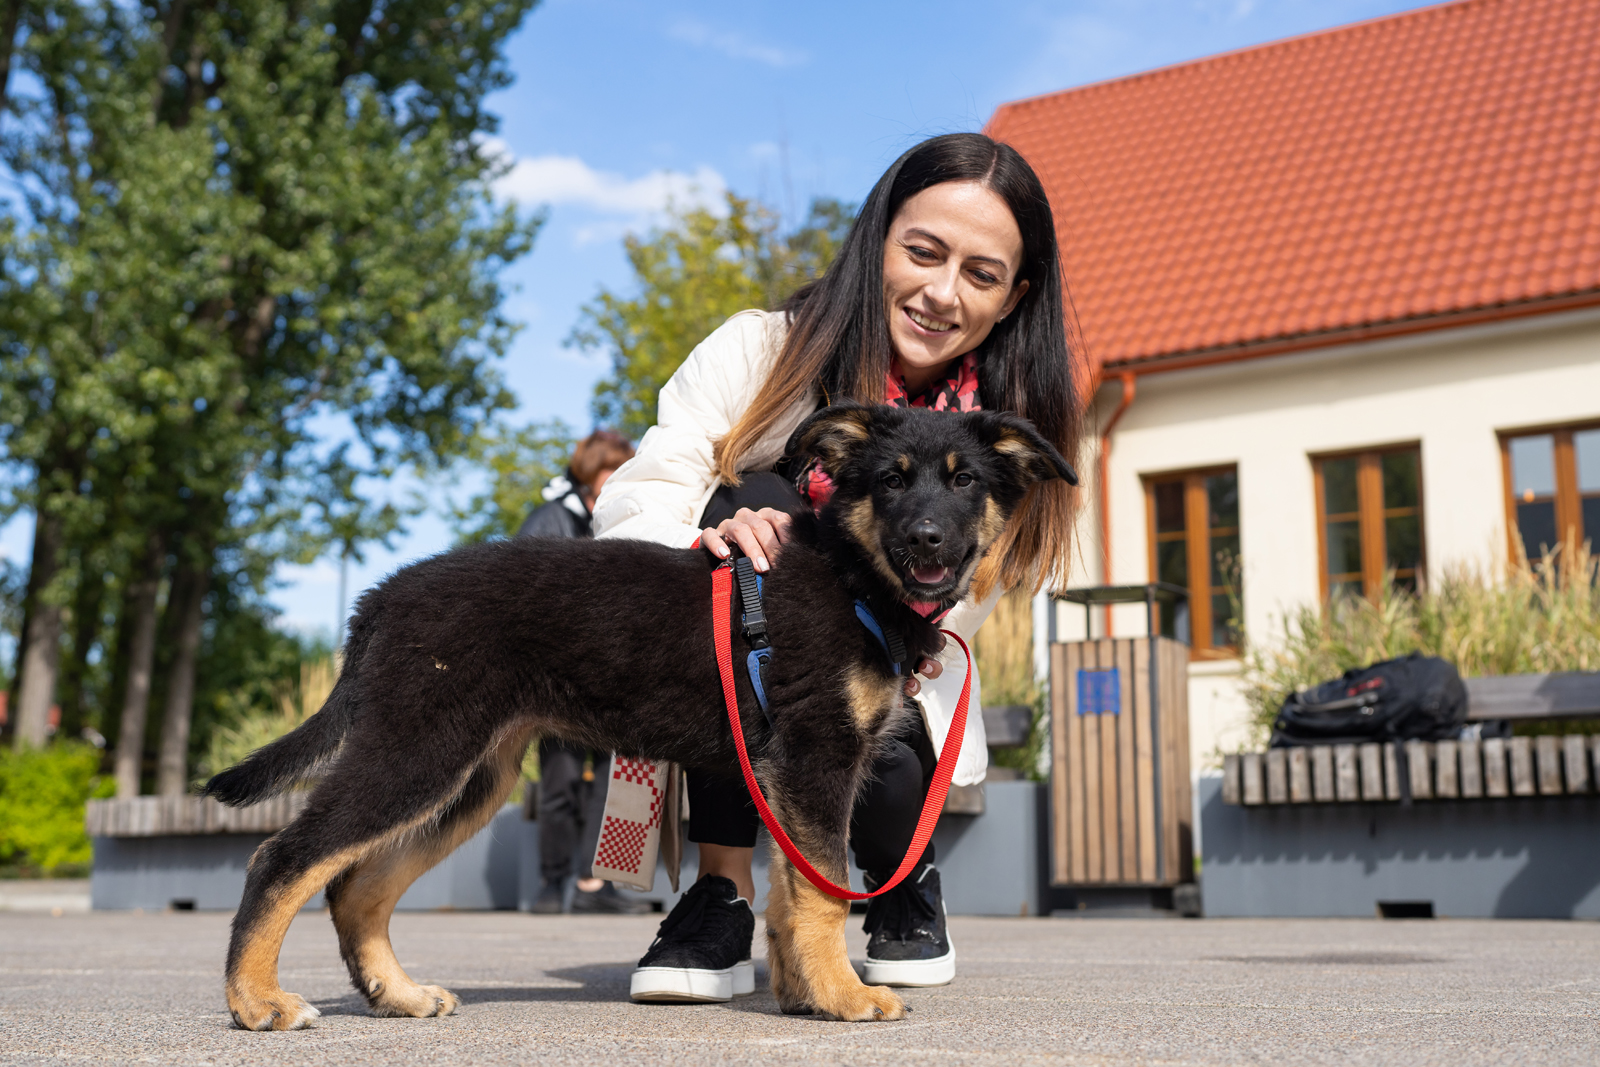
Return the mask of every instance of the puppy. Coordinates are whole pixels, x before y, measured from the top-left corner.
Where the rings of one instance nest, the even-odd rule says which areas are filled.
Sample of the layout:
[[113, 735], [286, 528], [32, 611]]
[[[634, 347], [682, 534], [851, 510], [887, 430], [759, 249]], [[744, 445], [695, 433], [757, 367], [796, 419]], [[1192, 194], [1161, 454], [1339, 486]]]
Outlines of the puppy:
[[[418, 984], [401, 969], [388, 940], [390, 912], [411, 883], [484, 825], [505, 801], [533, 736], [557, 736], [599, 749], [738, 774], [713, 645], [710, 555], [637, 541], [508, 540], [463, 547], [402, 569], [362, 596], [352, 621], [341, 676], [323, 708], [299, 728], [209, 781], [205, 793], [235, 805], [251, 804], [315, 777], [305, 811], [253, 855], [226, 960], [226, 995], [235, 1024], [248, 1030], [300, 1029], [319, 1013], [303, 999], [279, 988], [276, 963], [288, 924], [311, 896], [324, 888], [351, 980], [379, 1016], [450, 1015], [459, 1001], [442, 987]], [[853, 604], [867, 599], [883, 624], [901, 630], [909, 664], [938, 651], [944, 638], [906, 601], [956, 601], [965, 595], [978, 564], [1032, 484], [1051, 478], [1077, 479], [1067, 461], [1023, 419], [999, 413], [938, 414], [883, 406], [836, 405], [814, 415], [790, 438], [789, 455], [817, 458], [836, 486], [820, 516], [802, 515], [763, 585], [773, 660], [766, 682], [773, 722], [762, 713], [747, 675], [737, 672], [740, 717], [759, 783], [780, 822], [813, 865], [836, 884], [847, 878], [847, 837], [853, 801], [878, 744], [907, 712], [902, 683], [879, 641], [858, 620]], [[767, 917], [771, 986], [784, 1012], [819, 1012], [844, 1020], [900, 1019], [906, 1008], [892, 989], [864, 986], [848, 961], [845, 936], [848, 903], [819, 892], [774, 849]], [[747, 656], [734, 605], [734, 661]]]

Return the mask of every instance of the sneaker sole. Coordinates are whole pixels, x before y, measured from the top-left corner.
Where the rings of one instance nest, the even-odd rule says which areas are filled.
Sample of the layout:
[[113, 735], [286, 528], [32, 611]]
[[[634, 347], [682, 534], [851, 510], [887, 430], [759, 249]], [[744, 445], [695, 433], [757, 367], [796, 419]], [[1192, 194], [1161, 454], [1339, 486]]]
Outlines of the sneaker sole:
[[704, 969], [653, 967], [636, 969], [631, 978], [630, 995], [633, 1000], [651, 1002], [701, 1003], [728, 1002], [734, 997], [753, 994], [755, 985], [753, 961], [745, 960], [729, 968], [717, 970]]
[[866, 984], [902, 987], [929, 987], [949, 984], [955, 978], [955, 954], [953, 948], [943, 956], [928, 960], [906, 961], [886, 961], [867, 958], [865, 965], [863, 979]]

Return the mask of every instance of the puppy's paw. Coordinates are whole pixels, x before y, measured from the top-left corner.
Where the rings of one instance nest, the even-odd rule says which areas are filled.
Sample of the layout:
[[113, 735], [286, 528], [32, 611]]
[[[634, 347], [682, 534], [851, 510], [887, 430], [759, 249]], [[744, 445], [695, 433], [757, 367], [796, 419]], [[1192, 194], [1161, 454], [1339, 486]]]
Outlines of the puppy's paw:
[[374, 1014], [380, 1017], [402, 1017], [423, 1018], [452, 1015], [461, 1003], [455, 995], [443, 987], [393, 984], [379, 986], [367, 995]]
[[856, 989], [837, 990], [823, 1002], [819, 1001], [815, 1007], [842, 1021], [862, 1022], [893, 1021], [905, 1018], [908, 1010], [899, 996], [888, 987], [859, 985]]
[[263, 996], [256, 996], [230, 991], [228, 997], [231, 1016], [236, 1026], [242, 1029], [256, 1031], [304, 1029], [321, 1013], [298, 995], [280, 990], [275, 990]]

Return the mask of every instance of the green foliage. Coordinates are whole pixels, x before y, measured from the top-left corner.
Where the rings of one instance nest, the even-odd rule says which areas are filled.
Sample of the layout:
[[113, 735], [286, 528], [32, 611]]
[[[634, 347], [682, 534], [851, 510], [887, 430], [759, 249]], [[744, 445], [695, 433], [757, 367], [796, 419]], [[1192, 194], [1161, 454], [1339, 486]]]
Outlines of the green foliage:
[[255, 750], [295, 729], [323, 706], [339, 675], [334, 655], [327, 653], [301, 662], [297, 680], [280, 680], [272, 686], [270, 705], [237, 701], [230, 718], [210, 732], [205, 752], [197, 762], [195, 784], [199, 786], [215, 774], [238, 763]]
[[98, 775], [102, 752], [86, 744], [64, 740], [41, 750], [18, 752], [0, 749], [0, 864], [41, 875], [74, 873], [89, 864], [91, 853], [84, 822], [86, 800], [111, 795], [113, 782]]
[[447, 495], [444, 505], [453, 530], [463, 543], [513, 536], [531, 511], [545, 502], [541, 494], [552, 478], [566, 471], [576, 443], [572, 430], [559, 419], [517, 428], [496, 422], [474, 437], [467, 446], [464, 463], [487, 477], [487, 486], [461, 503]]
[[[529, 249], [541, 221], [495, 205], [489, 190], [498, 166], [479, 146], [494, 126], [482, 99], [509, 82], [502, 46], [535, 0], [453, 0], [452, 4], [318, 0], [296, 5], [254, 0], [219, 7], [158, 0], [146, 6], [77, 0], [23, 5], [0, 158], [13, 199], [0, 204], [0, 518], [27, 508], [60, 534], [60, 548], [33, 562], [39, 601], [66, 613], [63, 712], [111, 734], [126, 672], [127, 594], [143, 575], [152, 533], [162, 538], [154, 578], [171, 590], [188, 569], [209, 578], [193, 740], [203, 745], [206, 718], [231, 715], [221, 694], [281, 678], [286, 639], [273, 636], [263, 594], [274, 565], [389, 538], [404, 525], [407, 509], [366, 499], [363, 477], [387, 478], [403, 464], [439, 464], [466, 450], [489, 418], [513, 402], [493, 367], [515, 332], [500, 310], [499, 269]], [[156, 704], [172, 670], [181, 628], [169, 617], [158, 628]], [[19, 616], [7, 595], [3, 623], [14, 628]]]
[[1467, 565], [1450, 570], [1436, 588], [1413, 594], [1388, 582], [1376, 601], [1355, 597], [1337, 598], [1324, 612], [1307, 605], [1286, 615], [1272, 643], [1247, 640], [1244, 658], [1244, 681], [1252, 729], [1263, 742], [1284, 699], [1292, 692], [1338, 676], [1350, 668], [1419, 651], [1451, 661], [1465, 677], [1600, 669], [1600, 560], [1584, 545], [1569, 544], [1535, 564], [1509, 567], [1502, 575]]
[[1046, 717], [1044, 694], [1035, 676], [1033, 657], [1032, 599], [1026, 589], [1015, 589], [1003, 596], [972, 642], [974, 655], [982, 682], [982, 696], [985, 706], [1028, 705], [1034, 710], [1029, 732], [1022, 747], [992, 749], [991, 761], [997, 766], [1015, 769], [1031, 780], [1043, 780], [1046, 773], [1042, 757], [1049, 726]]
[[597, 384], [593, 408], [595, 420], [637, 440], [655, 422], [658, 391], [694, 347], [733, 314], [749, 308], [775, 308], [803, 284], [820, 276], [833, 260], [853, 220], [853, 209], [831, 199], [814, 200], [806, 221], [790, 234], [781, 233], [776, 214], [761, 205], [728, 193], [724, 218], [702, 208], [671, 211], [669, 220], [643, 237], [629, 236], [624, 245], [640, 291], [630, 298], [603, 289], [582, 311], [582, 318], [566, 343], [587, 351], [604, 351], [611, 358], [612, 374]]

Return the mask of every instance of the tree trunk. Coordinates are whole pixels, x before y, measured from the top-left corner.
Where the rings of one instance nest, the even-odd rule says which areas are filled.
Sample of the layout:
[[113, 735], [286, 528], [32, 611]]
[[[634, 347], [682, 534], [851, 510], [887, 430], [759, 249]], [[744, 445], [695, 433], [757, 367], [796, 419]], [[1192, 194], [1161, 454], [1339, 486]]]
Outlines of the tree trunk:
[[207, 591], [211, 561], [209, 550], [202, 559], [182, 562], [174, 579], [170, 608], [176, 621], [174, 654], [168, 676], [158, 769], [158, 794], [164, 796], [183, 796], [188, 790], [187, 764], [198, 656], [203, 618], [203, 602]]
[[[106, 583], [103, 569], [89, 565], [86, 559], [79, 578], [79, 587], [75, 597], [72, 615], [72, 653], [60, 685], [61, 720], [58, 732], [60, 737], [78, 737], [87, 723], [86, 688], [91, 669], [89, 654], [99, 637], [103, 623], [101, 608], [105, 593]], [[93, 557], [91, 551], [83, 553], [85, 557]]]
[[166, 550], [160, 534], [152, 534], [141, 570], [129, 584], [125, 608], [132, 616], [127, 675], [116, 748], [115, 771], [118, 798], [135, 797], [140, 793], [142, 762], [153, 667], [159, 583]]
[[10, 100], [7, 92], [10, 69], [15, 49], [15, 40], [22, 11], [25, 0], [10, 0], [5, 5], [3, 16], [0, 16], [0, 51], [0, 81], [0, 110], [4, 110]]
[[20, 628], [16, 633], [15, 659], [6, 702], [8, 713], [3, 724], [0, 724], [0, 743], [10, 745], [14, 739], [19, 692], [21, 656], [23, 640], [31, 625], [32, 609], [31, 595], [25, 594], [22, 607], [23, 611]]
[[62, 520], [47, 513], [37, 515], [29, 584], [30, 613], [19, 656], [19, 681], [14, 744], [17, 750], [44, 747], [47, 735], [49, 709], [53, 701], [59, 668], [63, 615], [62, 607], [48, 602], [45, 595], [59, 570], [63, 531]]

